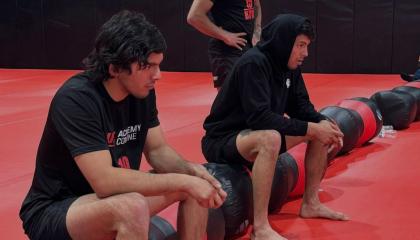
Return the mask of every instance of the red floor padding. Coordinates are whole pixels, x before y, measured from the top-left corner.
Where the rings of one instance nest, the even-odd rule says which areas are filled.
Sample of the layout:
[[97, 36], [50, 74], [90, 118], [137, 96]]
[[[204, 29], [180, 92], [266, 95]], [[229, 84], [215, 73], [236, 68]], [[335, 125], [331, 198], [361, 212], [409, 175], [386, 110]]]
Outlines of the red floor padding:
[[[270, 222], [276, 230], [289, 239], [418, 239], [420, 234], [418, 214], [420, 207], [420, 196], [418, 184], [420, 177], [420, 149], [418, 145], [420, 138], [420, 122], [416, 122], [408, 129], [398, 132], [396, 138], [376, 138], [367, 146], [354, 150], [349, 154], [339, 158], [330, 166], [322, 183], [321, 200], [330, 207], [344, 212], [350, 215], [352, 221], [338, 222], [320, 219], [300, 219], [297, 214], [301, 200], [297, 199], [287, 203], [280, 212], [270, 217]], [[31, 182], [34, 169], [34, 161], [37, 147], [43, 127], [51, 98], [61, 83], [78, 71], [26, 70], [16, 70], [0, 69], [0, 132], [2, 133], [0, 153], [0, 194], [2, 201], [0, 208], [0, 239], [27, 239], [23, 233], [18, 215], [21, 202]], [[157, 87], [159, 115], [169, 143], [184, 156], [192, 161], [204, 163], [200, 148], [200, 139], [203, 134], [202, 123], [216, 94], [208, 73], [173, 73], [165, 72]], [[364, 75], [306, 74], [305, 77], [312, 101], [318, 109], [336, 103], [345, 98], [358, 97], [368, 97], [377, 91], [388, 89], [405, 84], [395, 75]], [[172, 206], [161, 214], [174, 224], [176, 216], [176, 206]], [[142, 164], [142, 169], [148, 169], [147, 164]], [[241, 239], [249, 239], [248, 235]]]

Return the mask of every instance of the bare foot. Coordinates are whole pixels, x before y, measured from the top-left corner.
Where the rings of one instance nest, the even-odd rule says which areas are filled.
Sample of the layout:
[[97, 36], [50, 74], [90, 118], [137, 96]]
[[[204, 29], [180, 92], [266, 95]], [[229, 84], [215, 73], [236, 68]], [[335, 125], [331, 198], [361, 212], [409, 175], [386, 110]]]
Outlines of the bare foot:
[[254, 231], [251, 235], [251, 240], [287, 240], [287, 239], [283, 237], [276, 232], [271, 228], [266, 228], [259, 230], [255, 231], [255, 228]]
[[303, 218], [325, 218], [334, 220], [338, 220], [345, 221], [349, 220], [349, 217], [344, 214], [343, 213], [334, 211], [322, 204], [311, 205], [303, 203], [302, 204], [299, 215]]

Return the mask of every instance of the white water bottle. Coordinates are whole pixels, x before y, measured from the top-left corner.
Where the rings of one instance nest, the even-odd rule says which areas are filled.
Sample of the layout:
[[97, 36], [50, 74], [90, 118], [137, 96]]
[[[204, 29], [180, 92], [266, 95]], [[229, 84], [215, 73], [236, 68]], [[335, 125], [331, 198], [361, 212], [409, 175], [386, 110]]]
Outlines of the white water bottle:
[[381, 138], [396, 138], [397, 132], [398, 131], [394, 130], [392, 125], [383, 125], [381, 130], [378, 136]]

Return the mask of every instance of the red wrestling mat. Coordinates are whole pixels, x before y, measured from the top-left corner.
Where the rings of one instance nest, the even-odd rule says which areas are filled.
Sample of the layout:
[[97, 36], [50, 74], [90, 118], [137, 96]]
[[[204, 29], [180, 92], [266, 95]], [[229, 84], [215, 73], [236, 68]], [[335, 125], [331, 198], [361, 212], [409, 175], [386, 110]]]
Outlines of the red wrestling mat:
[[[354, 150], [348, 155], [338, 158], [328, 170], [322, 185], [321, 200], [330, 207], [347, 213], [352, 219], [347, 222], [337, 222], [319, 219], [301, 219], [297, 215], [301, 199], [295, 200], [286, 204], [278, 214], [270, 216], [270, 222], [276, 230], [289, 239], [417, 239], [420, 233], [417, 209], [420, 209], [420, 195], [418, 188], [420, 165], [420, 148], [417, 147], [420, 135], [420, 123], [413, 123], [409, 129], [397, 132], [397, 138], [375, 138], [370, 145]], [[18, 215], [19, 208], [31, 182], [34, 168], [36, 151], [43, 128], [51, 98], [61, 83], [78, 71], [36, 70], [16, 70], [0, 69], [0, 132], [2, 133], [0, 153], [0, 194], [2, 201], [0, 208], [0, 239], [27, 239], [23, 233]], [[202, 123], [217, 92], [212, 87], [210, 73], [173, 73], [165, 72], [157, 87], [158, 105], [161, 123], [169, 143], [185, 157], [196, 162], [204, 162], [200, 147], [200, 139], [203, 134]], [[318, 109], [325, 106], [334, 104], [346, 98], [357, 97], [368, 97], [377, 91], [389, 89], [406, 84], [395, 75], [344, 75], [306, 74], [305, 77], [312, 101]], [[176, 215], [176, 208], [174, 205], [160, 214], [174, 224]], [[148, 169], [147, 164], [142, 163], [142, 169]], [[249, 239], [248, 235], [241, 239]]]

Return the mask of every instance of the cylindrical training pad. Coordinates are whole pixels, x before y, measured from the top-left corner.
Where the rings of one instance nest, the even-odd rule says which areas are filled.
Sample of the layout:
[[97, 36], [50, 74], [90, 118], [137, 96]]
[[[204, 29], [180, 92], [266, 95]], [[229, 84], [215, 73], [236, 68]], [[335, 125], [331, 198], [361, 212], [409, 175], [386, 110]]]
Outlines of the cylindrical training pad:
[[149, 231], [148, 239], [151, 240], [173, 240], [178, 239], [177, 234], [175, 230], [172, 226], [171, 224], [161, 217], [157, 216], [153, 216], [150, 220]]
[[364, 130], [363, 122], [362, 118], [356, 111], [336, 106], [329, 106], [322, 109], [320, 113], [329, 118], [334, 120], [344, 135], [343, 140], [343, 146], [338, 153], [338, 155], [344, 154], [351, 151], [355, 147], [359, 140]]
[[417, 112], [416, 99], [410, 94], [405, 92], [399, 91], [381, 91], [374, 94], [371, 98], [376, 104], [382, 113], [384, 125], [392, 125], [394, 129], [399, 130], [403, 129], [408, 128], [411, 122], [413, 122], [416, 117]]
[[409, 86], [401, 86], [393, 89], [393, 91], [400, 91], [408, 93], [412, 95], [416, 100], [416, 105], [417, 111], [415, 121], [416, 121], [420, 120], [420, 88], [413, 87]]
[[360, 146], [369, 141], [378, 135], [382, 127], [383, 123], [382, 116], [378, 108], [374, 102], [367, 98], [359, 97], [357, 98], [347, 99], [343, 100], [337, 104], [340, 107], [342, 107], [356, 111], [362, 119], [364, 127], [362, 128], [364, 129], [361, 136], [357, 142], [356, 146]]
[[300, 196], [304, 193], [305, 183], [305, 164], [304, 164], [307, 145], [306, 143], [302, 143], [288, 150], [287, 153], [295, 160], [297, 168], [297, 180], [295, 186], [289, 194], [289, 196], [294, 197]]
[[285, 152], [279, 156], [278, 160], [277, 160], [274, 174], [273, 179], [271, 192], [269, 206], [269, 214], [280, 210], [283, 204], [285, 203], [290, 192], [294, 189], [297, 182], [298, 174], [298, 167], [296, 162], [294, 158], [289, 153]]
[[[223, 220], [225, 224], [224, 239], [234, 239], [246, 233], [247, 228], [253, 216], [252, 187], [252, 182], [247, 169], [241, 165], [237, 165], [210, 163], [203, 164], [211, 175], [212, 174], [221, 184], [223, 189], [227, 194], [227, 196], [221, 208], [223, 215]], [[207, 227], [207, 231], [216, 231], [219, 226], [212, 226], [211, 224], [219, 221], [213, 219], [209, 219], [209, 223]], [[209, 214], [209, 218], [214, 217], [220, 217], [220, 214], [214, 213], [216, 214]], [[223, 236], [223, 232], [217, 233], [214, 232], [213, 236]]]

